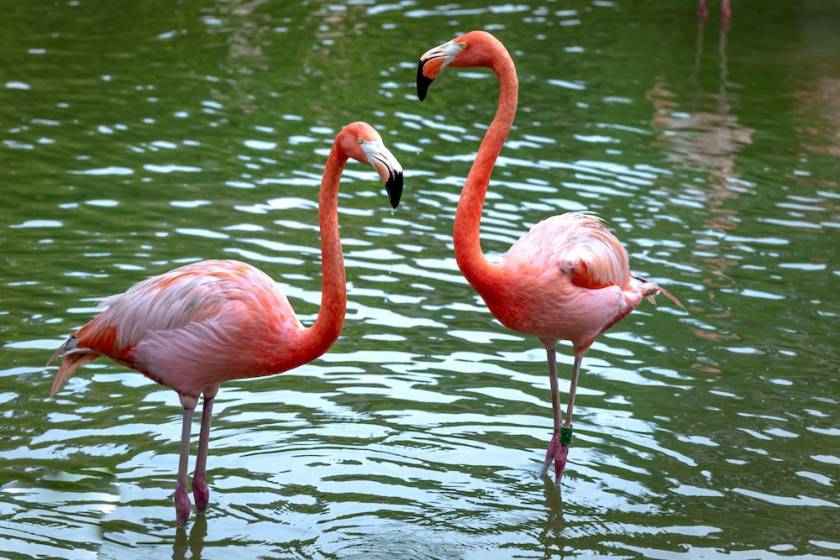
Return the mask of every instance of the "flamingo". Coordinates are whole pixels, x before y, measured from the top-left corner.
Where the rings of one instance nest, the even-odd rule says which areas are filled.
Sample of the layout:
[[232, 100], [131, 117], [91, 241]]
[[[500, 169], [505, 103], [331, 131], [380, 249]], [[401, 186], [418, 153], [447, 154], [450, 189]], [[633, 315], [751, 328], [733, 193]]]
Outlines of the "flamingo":
[[[721, 0], [721, 20], [724, 26], [728, 24], [732, 14], [730, 3], [730, 0]], [[698, 15], [701, 20], [705, 20], [709, 14], [709, 9], [707, 4], [707, 0], [698, 0], [698, 9], [697, 7]]]
[[277, 374], [309, 362], [325, 353], [342, 331], [346, 306], [346, 285], [342, 249], [339, 235], [337, 205], [340, 178], [348, 157], [372, 165], [384, 182], [392, 208], [398, 207], [403, 185], [402, 169], [373, 127], [363, 122], [353, 122], [342, 129], [334, 139], [326, 164], [319, 193], [319, 215], [323, 273], [321, 308], [313, 325], [307, 328], [301, 324], [284, 294], [269, 276], [249, 264], [232, 260], [211, 260], [196, 262], [140, 282], [125, 292], [104, 300], [108, 307], [72, 335], [55, 352], [47, 365], [60, 356], [61, 362], [49, 392], [52, 398], [79, 367], [103, 355], [178, 392], [183, 411], [180, 459], [174, 501], [178, 526], [183, 526], [190, 517], [190, 502], [186, 490], [192, 416], [200, 395], [204, 396], [199, 444], [192, 486], [197, 512], [206, 511], [210, 493], [205, 479], [210, 425], [214, 399], [222, 382]]
[[[518, 94], [518, 79], [513, 61], [503, 44], [492, 35], [483, 31], [472, 31], [429, 50], [420, 58], [417, 73], [417, 94], [420, 101], [425, 99], [430, 84], [447, 67], [490, 67], [499, 79], [500, 91], [497, 112], [483, 138], [463, 188], [454, 222], [454, 248], [457, 263], [467, 281], [475, 288], [497, 320], [512, 330], [538, 337], [546, 350], [552, 397], [554, 430], [540, 473], [542, 477], [554, 462], [556, 481], [560, 479], [565, 468], [572, 435], [572, 414], [582, 358], [598, 336], [635, 309], [644, 297], [654, 303], [653, 295], [662, 294], [681, 307], [681, 303], [661, 286], [630, 271], [628, 254], [620, 242], [597, 216], [587, 212], [573, 212], [551, 217], [540, 222], [513, 244], [500, 263], [490, 263], [482, 252], [479, 233], [482, 209], [493, 168], [514, 120]], [[574, 357], [565, 422], [559, 403], [555, 348], [560, 339], [572, 341]]]

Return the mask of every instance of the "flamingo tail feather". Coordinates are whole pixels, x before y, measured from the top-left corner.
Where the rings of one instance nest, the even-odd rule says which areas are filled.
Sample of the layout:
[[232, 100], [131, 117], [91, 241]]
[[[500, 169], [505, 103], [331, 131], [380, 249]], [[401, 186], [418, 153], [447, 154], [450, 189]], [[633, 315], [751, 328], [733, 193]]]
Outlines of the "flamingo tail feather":
[[687, 311], [686, 307], [682, 303], [682, 302], [669, 291], [655, 283], [637, 274], [632, 274], [632, 277], [636, 280], [641, 283], [642, 293], [646, 300], [655, 305], [656, 305], [654, 296], [661, 294], [681, 309]]
[[683, 303], [679, 299], [666, 289], [659, 287], [660, 293], [669, 300], [683, 310], [687, 312], [687, 310]]

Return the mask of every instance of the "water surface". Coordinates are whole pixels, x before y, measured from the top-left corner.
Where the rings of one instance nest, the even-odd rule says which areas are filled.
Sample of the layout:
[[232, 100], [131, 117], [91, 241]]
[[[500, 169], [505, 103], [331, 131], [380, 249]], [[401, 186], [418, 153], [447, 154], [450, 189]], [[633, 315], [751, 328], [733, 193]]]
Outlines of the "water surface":
[[[18, 3], [6, 12], [0, 43], [0, 234], [2, 253], [0, 324], [0, 556], [11, 558], [575, 558], [832, 558], [840, 556], [838, 288], [840, 235], [840, 6], [829, 0], [779, 2], [737, 1], [729, 29], [720, 26], [716, 2], [706, 23], [698, 22], [693, 2], [407, 2], [249, 2], [107, 5], [86, 2]], [[54, 370], [42, 367], [53, 348], [94, 313], [97, 301], [146, 277], [198, 259], [237, 258], [260, 267], [277, 280], [304, 321], [313, 320], [321, 297], [316, 203], [320, 174], [333, 135], [357, 118], [374, 123], [407, 171], [402, 205], [393, 213], [372, 169], [351, 164], [342, 183], [340, 220], [350, 288], [344, 334], [324, 358], [281, 376], [226, 385], [218, 395], [208, 468], [213, 500], [208, 515], [176, 533], [172, 501], [181, 417], [176, 394], [104, 359], [85, 367], [52, 402], [46, 398]], [[488, 71], [446, 71], [421, 105], [414, 96], [415, 60], [427, 49], [473, 27], [491, 30], [510, 48], [521, 78], [520, 111], [490, 186], [482, 227], [484, 250], [496, 257], [532, 225], [555, 212], [588, 209], [602, 214], [625, 243], [637, 271], [656, 279], [686, 302], [689, 312], [646, 304], [597, 341], [585, 361], [575, 414], [576, 439], [562, 484], [535, 476], [551, 432], [549, 384], [540, 343], [499, 326], [462, 278], [452, 256], [452, 219], [463, 179], [495, 107], [497, 88]], [[567, 389], [571, 348], [560, 348], [561, 389]]]

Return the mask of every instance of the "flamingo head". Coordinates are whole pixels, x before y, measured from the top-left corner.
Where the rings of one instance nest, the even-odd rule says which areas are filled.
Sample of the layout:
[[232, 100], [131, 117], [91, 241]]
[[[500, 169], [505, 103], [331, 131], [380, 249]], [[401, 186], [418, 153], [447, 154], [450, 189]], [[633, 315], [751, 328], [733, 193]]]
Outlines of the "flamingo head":
[[421, 102], [425, 99], [429, 87], [432, 82], [447, 66], [460, 67], [493, 66], [495, 54], [499, 47], [504, 48], [498, 40], [489, 33], [482, 31], [471, 31], [431, 49], [422, 55], [418, 63], [417, 78], [417, 96]]
[[399, 203], [403, 189], [403, 171], [401, 165], [389, 150], [385, 147], [379, 134], [372, 126], [364, 122], [358, 121], [345, 126], [336, 138], [336, 142], [348, 157], [370, 165], [375, 169], [384, 183], [392, 208], [396, 208]]

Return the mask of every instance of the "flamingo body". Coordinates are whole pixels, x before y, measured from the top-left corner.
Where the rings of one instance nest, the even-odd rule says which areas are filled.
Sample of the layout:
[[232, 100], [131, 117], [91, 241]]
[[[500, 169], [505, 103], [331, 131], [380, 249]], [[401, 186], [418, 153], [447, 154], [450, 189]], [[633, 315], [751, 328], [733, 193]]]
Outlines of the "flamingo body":
[[183, 409], [181, 452], [174, 500], [179, 526], [189, 519], [190, 503], [186, 490], [192, 413], [201, 394], [204, 398], [199, 446], [193, 481], [193, 492], [199, 512], [206, 510], [209, 496], [205, 473], [213, 401], [221, 383], [232, 380], [281, 373], [319, 357], [332, 345], [342, 330], [346, 306], [346, 282], [338, 225], [337, 199], [341, 173], [349, 157], [370, 164], [385, 182], [391, 205], [396, 208], [402, 192], [402, 168], [382, 143], [380, 135], [368, 124], [359, 121], [345, 126], [335, 138], [324, 170], [319, 197], [319, 216], [322, 250], [323, 286], [321, 307], [314, 325], [304, 328], [283, 293], [270, 277], [251, 265], [233, 260], [210, 260], [190, 264], [140, 282], [126, 292], [106, 299], [107, 308], [76, 332], [49, 359], [62, 359], [49, 393], [54, 396], [70, 376], [83, 365], [103, 354], [178, 392]]
[[628, 254], [616, 237], [594, 216], [579, 211], [551, 217], [538, 223], [509, 249], [500, 265], [500, 272], [508, 281], [505, 290], [487, 295], [486, 301], [492, 313], [508, 328], [549, 341], [571, 340], [576, 349], [586, 349], [598, 335], [638, 306], [644, 296], [645, 285], [630, 274]]
[[[511, 247], [500, 263], [490, 263], [482, 252], [479, 233], [483, 205], [493, 169], [515, 118], [518, 96], [518, 79], [513, 61], [504, 45], [486, 31], [472, 31], [427, 51], [420, 59], [417, 72], [417, 94], [421, 101], [426, 97], [430, 84], [447, 67], [489, 67], [499, 79], [499, 101], [496, 114], [484, 136], [464, 185], [457, 209], [453, 234], [456, 260], [464, 276], [484, 300], [495, 317], [504, 325], [516, 331], [537, 336], [546, 348], [552, 394], [554, 434], [547, 451], [542, 473], [553, 463], [558, 480], [565, 466], [572, 429], [571, 420], [578, 377], [582, 358], [597, 337], [635, 309], [643, 298], [650, 299], [661, 293], [681, 306], [672, 295], [654, 283], [631, 273], [628, 254], [615, 236], [592, 213], [576, 212], [551, 217], [537, 224]], [[570, 340], [574, 346], [575, 356], [565, 421], [559, 405], [555, 346], [559, 340]]]
[[[76, 332], [73, 349], [67, 355], [107, 356], [186, 396], [197, 398], [206, 387], [236, 379], [280, 373], [312, 359], [319, 348], [302, 348], [296, 344], [304, 329], [281, 290], [268, 275], [248, 264], [232, 260], [209, 260], [187, 265], [138, 283], [124, 293], [109, 298], [104, 302], [109, 307]], [[51, 391], [53, 396], [73, 371], [63, 366], [55, 378]], [[343, 314], [334, 325], [335, 335], [342, 329]]]

